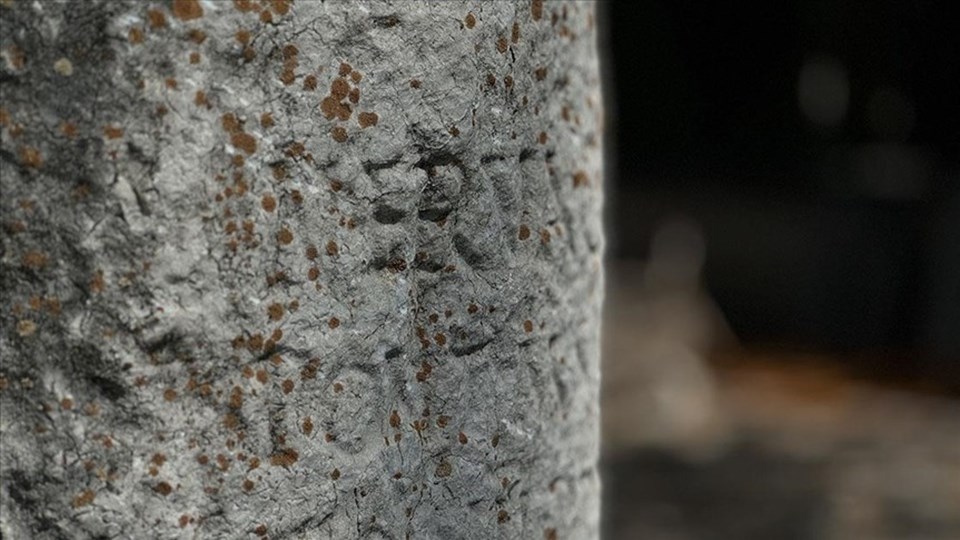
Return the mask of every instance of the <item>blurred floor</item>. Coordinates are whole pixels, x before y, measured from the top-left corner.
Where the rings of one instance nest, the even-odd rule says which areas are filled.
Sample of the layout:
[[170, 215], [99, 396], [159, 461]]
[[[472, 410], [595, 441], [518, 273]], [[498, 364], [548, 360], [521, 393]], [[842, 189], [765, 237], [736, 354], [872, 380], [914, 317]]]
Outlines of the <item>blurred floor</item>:
[[[960, 398], [920, 391], [913, 387], [851, 376], [828, 356], [738, 346], [718, 310], [699, 287], [698, 270], [679, 272], [684, 263], [701, 264], [687, 252], [655, 255], [655, 264], [614, 264], [609, 275], [605, 326], [604, 405], [605, 539], [960, 539]], [[669, 245], [684, 245], [682, 231]]]

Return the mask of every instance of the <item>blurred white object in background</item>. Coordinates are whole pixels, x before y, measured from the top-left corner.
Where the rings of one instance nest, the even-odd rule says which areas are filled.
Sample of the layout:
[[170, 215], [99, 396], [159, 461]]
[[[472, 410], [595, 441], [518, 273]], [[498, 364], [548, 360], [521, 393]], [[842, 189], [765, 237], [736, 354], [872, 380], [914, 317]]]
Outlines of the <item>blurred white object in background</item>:
[[614, 455], [646, 447], [668, 448], [691, 458], [708, 458], [723, 447], [727, 432], [713, 377], [705, 362], [705, 355], [720, 341], [732, 340], [732, 336], [718, 309], [706, 294], [700, 280], [705, 256], [705, 241], [698, 225], [685, 218], [673, 218], [660, 225], [652, 240], [649, 259], [646, 263], [619, 263], [611, 269], [605, 317], [604, 358], [603, 418], [605, 453]]

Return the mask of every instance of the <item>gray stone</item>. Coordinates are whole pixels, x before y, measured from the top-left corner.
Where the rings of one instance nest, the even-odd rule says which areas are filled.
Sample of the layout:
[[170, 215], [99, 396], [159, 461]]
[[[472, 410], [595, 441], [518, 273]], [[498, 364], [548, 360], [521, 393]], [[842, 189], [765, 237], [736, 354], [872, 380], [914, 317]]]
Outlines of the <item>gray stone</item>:
[[2, 236], [0, 410], [2, 501], [0, 532], [4, 538], [436, 538], [595, 538], [598, 525], [598, 328], [601, 297], [601, 107], [592, 3], [245, 1], [1, 1], [0, 6]]

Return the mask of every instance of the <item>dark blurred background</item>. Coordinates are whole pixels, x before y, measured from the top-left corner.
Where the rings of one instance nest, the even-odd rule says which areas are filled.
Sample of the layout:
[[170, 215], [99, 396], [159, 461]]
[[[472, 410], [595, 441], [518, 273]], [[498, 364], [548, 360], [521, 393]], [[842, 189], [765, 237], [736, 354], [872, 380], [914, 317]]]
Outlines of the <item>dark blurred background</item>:
[[[604, 419], [607, 467], [607, 535], [612, 538], [960, 538], [960, 212], [960, 18], [954, 2], [919, 0], [806, 0], [707, 2], [688, 0], [629, 0], [598, 3], [606, 65], [609, 262]], [[850, 477], [849, 466], [889, 478], [890, 486]], [[925, 468], [902, 456], [920, 454]], [[797, 452], [797, 445], [816, 445], [818, 450]]]
[[694, 218], [705, 232], [707, 250], [705, 276], [708, 287], [740, 339], [751, 341], [780, 342], [845, 351], [874, 350], [897, 356], [903, 370], [949, 379], [960, 388], [960, 243], [960, 16], [952, 3], [917, 0], [853, 1], [844, 0], [715, 2], [642, 0], [608, 3], [611, 69], [616, 178], [607, 207], [612, 214], [612, 257], [644, 258], [653, 228], [666, 215], [682, 213]]

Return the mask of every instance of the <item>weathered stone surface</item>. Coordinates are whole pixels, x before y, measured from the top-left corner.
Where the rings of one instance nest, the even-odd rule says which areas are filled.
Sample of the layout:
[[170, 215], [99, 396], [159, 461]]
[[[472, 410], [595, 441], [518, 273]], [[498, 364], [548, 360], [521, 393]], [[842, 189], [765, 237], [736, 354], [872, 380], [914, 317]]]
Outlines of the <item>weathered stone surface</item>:
[[274, 538], [592, 538], [597, 534], [598, 322], [601, 286], [600, 106], [592, 4], [541, 2], [102, 1], [77, 3], [0, 1], [0, 162], [2, 233], [0, 412], [2, 494], [1, 533], [8, 538], [154, 538], [267, 536]]

